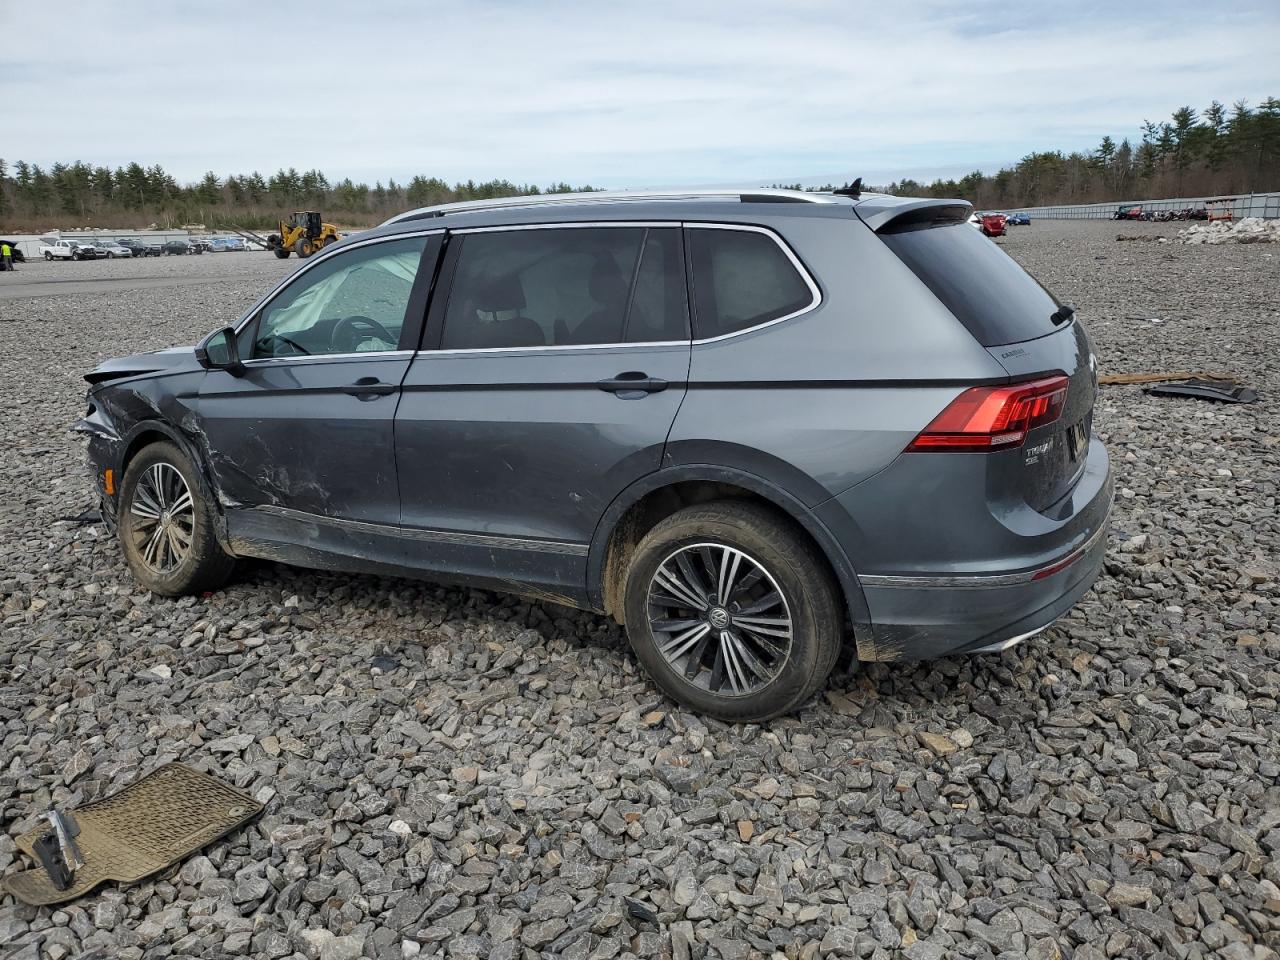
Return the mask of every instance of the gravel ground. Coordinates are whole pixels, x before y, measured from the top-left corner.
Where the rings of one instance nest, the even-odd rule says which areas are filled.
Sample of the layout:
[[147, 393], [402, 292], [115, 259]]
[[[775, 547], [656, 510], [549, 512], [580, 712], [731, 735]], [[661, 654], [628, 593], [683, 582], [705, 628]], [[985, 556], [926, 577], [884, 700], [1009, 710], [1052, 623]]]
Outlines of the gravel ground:
[[[82, 412], [82, 372], [103, 357], [191, 341], [234, 314], [295, 263], [249, 253], [133, 263], [35, 264], [1, 279], [185, 276], [199, 283], [150, 289], [131, 286], [0, 302], [0, 368], [4, 384], [0, 589], [0, 872], [20, 867], [13, 840], [51, 800], [72, 807], [120, 787], [162, 762], [179, 759], [229, 780], [268, 803], [263, 818], [161, 878], [123, 891], [112, 886], [60, 909], [32, 909], [0, 894], [0, 942], [20, 957], [549, 957], [596, 958], [1035, 957], [1276, 957], [1280, 941], [1280, 678], [1277, 363], [1280, 256], [1267, 247], [1118, 244], [1107, 222], [1042, 222], [1014, 229], [1004, 246], [1087, 318], [1107, 373], [1206, 368], [1233, 372], [1263, 392], [1263, 403], [1236, 407], [1146, 397], [1137, 387], [1105, 388], [1095, 423], [1116, 461], [1119, 494], [1107, 570], [1092, 593], [1058, 626], [1009, 653], [915, 665], [878, 665], [835, 677], [827, 694], [795, 716], [763, 726], [722, 726], [677, 709], [643, 679], [619, 629], [598, 617], [479, 592], [250, 564], [229, 588], [204, 599], [162, 600], [138, 591], [101, 526], [66, 521], [88, 507], [80, 446], [65, 429]], [[1139, 224], [1123, 229], [1176, 232], [1176, 225]]]

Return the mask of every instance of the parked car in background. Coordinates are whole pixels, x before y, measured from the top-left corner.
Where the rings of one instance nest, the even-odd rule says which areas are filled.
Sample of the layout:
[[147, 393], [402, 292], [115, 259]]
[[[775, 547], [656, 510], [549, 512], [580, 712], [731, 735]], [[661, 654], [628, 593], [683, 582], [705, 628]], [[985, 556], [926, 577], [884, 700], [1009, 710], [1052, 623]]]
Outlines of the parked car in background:
[[209, 242], [207, 237], [196, 236], [187, 238], [187, 243], [192, 247], [192, 253], [201, 254], [209, 249]]
[[1031, 221], [1030, 217], [1024, 213], [1013, 213], [1006, 215], [1006, 223], [1009, 225], [1030, 225]]
[[96, 245], [103, 255], [109, 259], [120, 258], [131, 258], [134, 252], [129, 248], [115, 241], [108, 240], [106, 241], [99, 241]]
[[1003, 236], [1006, 232], [1006, 218], [1003, 214], [986, 212], [974, 212], [969, 218], [968, 222], [973, 226], [978, 229], [986, 236], [990, 237]]
[[143, 241], [137, 238], [117, 238], [116, 242], [132, 251], [134, 257], [157, 256], [161, 256], [161, 244], [149, 241]]
[[91, 243], [59, 238], [45, 238], [41, 244], [40, 251], [46, 260], [51, 261], [55, 259], [74, 260], [97, 259], [99, 250]]
[[225, 252], [230, 249], [227, 242], [226, 238], [222, 237], [213, 237], [209, 239], [209, 248], [210, 252]]
[[162, 250], [165, 255], [185, 255], [193, 253], [192, 247], [186, 240], [174, 239], [165, 242], [162, 246]]
[[244, 238], [238, 236], [226, 237], [227, 249], [230, 251], [243, 252], [247, 250], [247, 246]]
[[460, 581], [596, 611], [622, 622], [639, 661], [658, 685], [680, 703], [728, 721], [759, 721], [797, 708], [823, 686], [846, 642], [863, 661], [897, 661], [1005, 650], [1046, 628], [1085, 594], [1103, 566], [1113, 487], [1107, 451], [1092, 431], [1097, 361], [1079, 316], [967, 225], [964, 201], [763, 191], [514, 198], [410, 211], [358, 237], [327, 246], [196, 345], [107, 361], [89, 372], [85, 433], [94, 495], [138, 583], [159, 595], [197, 595], [221, 587], [241, 556], [313, 567]]
[[1141, 205], [1121, 205], [1113, 215], [1112, 219], [1119, 220], [1129, 220], [1133, 221], [1147, 219], [1144, 213]]
[[0, 245], [7, 244], [10, 246], [12, 252], [11, 257], [14, 263], [25, 263], [25, 256], [19, 247], [18, 242], [14, 240], [0, 239]]

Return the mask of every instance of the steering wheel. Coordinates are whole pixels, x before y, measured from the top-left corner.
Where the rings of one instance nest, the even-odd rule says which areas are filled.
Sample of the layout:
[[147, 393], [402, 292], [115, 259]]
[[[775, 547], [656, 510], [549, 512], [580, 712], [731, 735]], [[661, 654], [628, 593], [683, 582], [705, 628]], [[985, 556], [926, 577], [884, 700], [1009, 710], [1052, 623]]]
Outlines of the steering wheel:
[[255, 354], [265, 355], [269, 357], [290, 355], [288, 354], [278, 354], [273, 346], [275, 342], [283, 343], [300, 355], [309, 355], [310, 351], [289, 337], [278, 334], [268, 334], [258, 340], [255, 347]]
[[360, 314], [339, 319], [332, 328], [330, 339], [330, 351], [337, 353], [357, 352], [360, 342], [370, 335], [388, 344], [388, 349], [394, 349], [398, 338], [390, 333], [383, 325], [369, 317]]

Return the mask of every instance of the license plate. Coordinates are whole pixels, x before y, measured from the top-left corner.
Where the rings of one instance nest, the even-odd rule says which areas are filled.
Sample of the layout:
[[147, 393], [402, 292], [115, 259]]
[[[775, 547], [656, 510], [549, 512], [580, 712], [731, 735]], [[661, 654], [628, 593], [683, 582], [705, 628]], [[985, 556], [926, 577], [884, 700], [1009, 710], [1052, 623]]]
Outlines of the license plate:
[[1087, 433], [1085, 421], [1083, 420], [1069, 428], [1067, 437], [1070, 456], [1073, 461], [1078, 460], [1087, 443]]

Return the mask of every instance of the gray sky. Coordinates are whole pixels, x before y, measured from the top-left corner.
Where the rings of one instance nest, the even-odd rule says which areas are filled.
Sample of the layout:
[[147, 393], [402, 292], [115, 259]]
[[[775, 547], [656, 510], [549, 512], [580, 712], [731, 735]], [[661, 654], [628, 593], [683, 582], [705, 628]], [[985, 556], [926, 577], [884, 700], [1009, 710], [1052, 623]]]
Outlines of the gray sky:
[[328, 2], [0, 0], [0, 157], [47, 163], [79, 159], [106, 165], [159, 162], [183, 182], [203, 175], [318, 167], [332, 179], [405, 180], [417, 172], [452, 180], [501, 178], [545, 184], [558, 179], [610, 187], [842, 179], [861, 174], [871, 182], [998, 169], [1034, 149], [1091, 149], [1104, 134], [1133, 137], [1142, 118], [1165, 119], [1176, 106], [1280, 95], [1280, 4], [1258, 0], [1220, 4], [1179, 0], [1043, 3], [1038, 0], [850, 2], [819, 0], [646, 0], [642, 2]]

